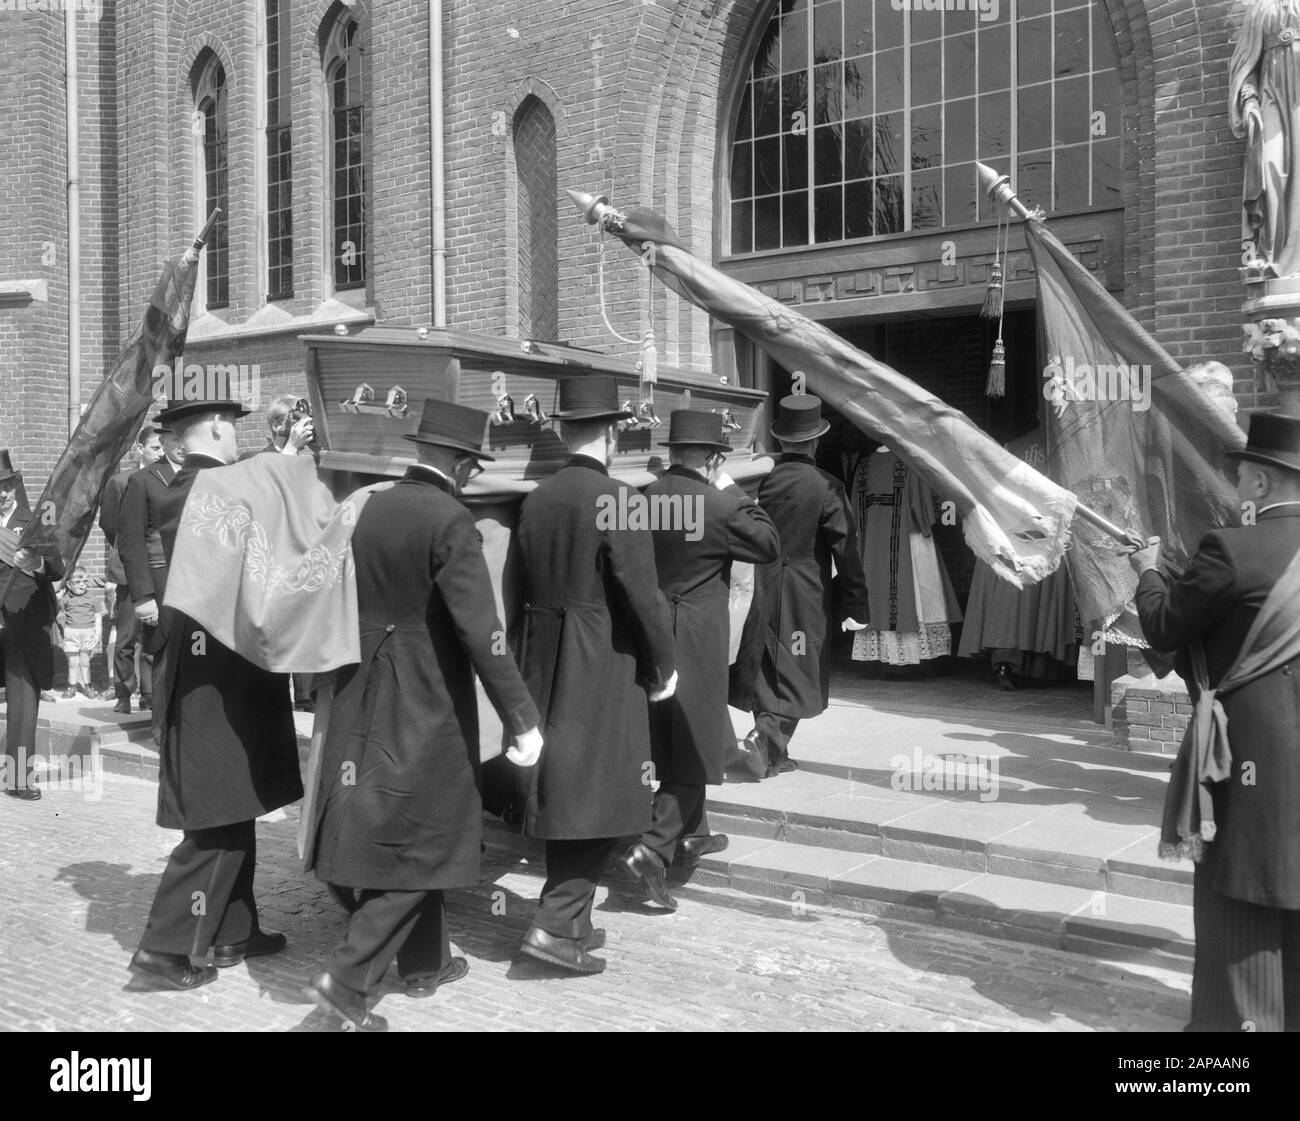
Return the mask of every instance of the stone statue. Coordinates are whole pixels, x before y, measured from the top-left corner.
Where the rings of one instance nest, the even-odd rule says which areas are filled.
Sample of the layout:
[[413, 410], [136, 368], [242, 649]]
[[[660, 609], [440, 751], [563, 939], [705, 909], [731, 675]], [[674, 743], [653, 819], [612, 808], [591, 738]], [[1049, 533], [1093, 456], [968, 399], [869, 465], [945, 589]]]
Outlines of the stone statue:
[[1290, 276], [1300, 272], [1300, 185], [1293, 180], [1293, 154], [1300, 139], [1300, 0], [1254, 0], [1248, 7], [1230, 67], [1230, 121], [1234, 135], [1248, 141], [1243, 193], [1243, 239], [1250, 243], [1242, 259], [1248, 270], [1261, 278]]

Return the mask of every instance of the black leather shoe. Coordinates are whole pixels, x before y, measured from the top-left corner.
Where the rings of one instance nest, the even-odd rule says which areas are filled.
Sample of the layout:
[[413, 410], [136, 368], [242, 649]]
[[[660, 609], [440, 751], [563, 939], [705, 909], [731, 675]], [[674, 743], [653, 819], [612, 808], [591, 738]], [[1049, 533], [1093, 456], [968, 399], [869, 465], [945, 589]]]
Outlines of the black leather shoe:
[[737, 745], [746, 767], [754, 777], [761, 780], [765, 776], [766, 764], [766, 751], [759, 742], [757, 729], [752, 729]]
[[996, 687], [1004, 691], [1016, 691], [1017, 687], [1015, 683], [1012, 667], [1009, 663], [998, 663], [994, 673]]
[[121, 697], [116, 702], [113, 708], [114, 713], [129, 714], [132, 712], [129, 697]]
[[365, 996], [339, 983], [326, 972], [321, 972], [312, 978], [303, 990], [320, 1008], [337, 1016], [342, 1020], [342, 1031], [383, 1032], [388, 1031], [388, 1023], [384, 1017], [366, 1011]]
[[729, 845], [729, 837], [723, 833], [683, 837], [679, 840], [674, 860], [674, 864], [692, 864], [698, 862], [704, 856], [726, 850]]
[[217, 970], [211, 966], [195, 967], [187, 956], [176, 954], [156, 953], [138, 949], [133, 956], [129, 965], [130, 971], [151, 988], [182, 990], [193, 989], [217, 980]]
[[663, 860], [643, 844], [638, 842], [621, 859], [622, 865], [640, 881], [653, 901], [668, 910], [676, 910], [677, 904], [669, 892], [665, 880], [665, 868]]
[[585, 974], [594, 974], [604, 971], [606, 964], [604, 960], [589, 955], [583, 940], [558, 937], [533, 926], [524, 937], [521, 950], [526, 955], [570, 971]]
[[29, 787], [13, 789], [6, 789], [5, 794], [10, 797], [21, 800], [31, 801], [40, 800], [43, 794], [38, 787]]
[[236, 966], [248, 957], [268, 956], [282, 951], [287, 944], [286, 935], [260, 930], [248, 940], [242, 943], [214, 947], [213, 965], [218, 968], [226, 968]]
[[141, 694], [139, 702], [139, 707], [141, 711], [152, 710], [152, 699], [151, 695]]
[[438, 974], [419, 976], [406, 979], [406, 996], [413, 998], [425, 998], [433, 996], [442, 984], [454, 982], [466, 976], [469, 970], [468, 961], [463, 957], [455, 956]]

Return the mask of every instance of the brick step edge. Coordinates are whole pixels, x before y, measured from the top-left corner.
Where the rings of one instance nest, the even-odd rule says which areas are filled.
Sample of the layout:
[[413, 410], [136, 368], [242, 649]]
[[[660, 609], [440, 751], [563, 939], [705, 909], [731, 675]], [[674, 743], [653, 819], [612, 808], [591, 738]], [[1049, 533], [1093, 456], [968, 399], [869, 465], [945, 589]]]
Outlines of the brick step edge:
[[[1091, 956], [1108, 961], [1141, 963], [1185, 973], [1192, 971], [1194, 941], [1169, 931], [1143, 928], [1107, 920], [1104, 916], [1053, 914], [998, 906], [956, 890], [909, 890], [895, 886], [844, 883], [831, 877], [816, 887], [805, 873], [792, 880], [789, 870], [763, 866], [759, 857], [748, 857], [744, 868], [733, 868], [725, 852], [703, 859], [685, 884], [669, 881], [673, 892], [726, 906], [744, 906], [728, 893], [782, 901], [793, 908], [830, 910], [844, 915], [916, 922]], [[516, 828], [485, 817], [485, 842], [489, 850], [507, 859], [523, 859], [541, 875], [545, 867], [543, 842], [521, 835]], [[601, 882], [613, 892], [620, 892], [620, 886], [607, 878]], [[994, 877], [1011, 889], [1017, 882], [1007, 877]], [[1190, 927], [1190, 906], [1184, 909]]]
[[707, 805], [709, 825], [718, 832], [954, 868], [1072, 886], [1145, 900], [1191, 906], [1193, 873], [1190, 864], [1153, 865], [1028, 848], [894, 826], [818, 817], [804, 813], [761, 808], [761, 815], [735, 803], [711, 803]]

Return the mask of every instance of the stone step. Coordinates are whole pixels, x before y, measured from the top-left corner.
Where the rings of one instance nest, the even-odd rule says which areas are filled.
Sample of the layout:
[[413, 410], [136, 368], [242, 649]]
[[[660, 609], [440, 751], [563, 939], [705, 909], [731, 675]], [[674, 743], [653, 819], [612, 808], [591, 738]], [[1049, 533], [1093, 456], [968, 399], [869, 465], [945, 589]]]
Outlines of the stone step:
[[[727, 851], [704, 858], [685, 883], [678, 882], [673, 890], [690, 893], [714, 888], [786, 901], [797, 916], [823, 907], [838, 911], [940, 924], [988, 936], [1027, 942], [1113, 960], [1146, 962], [1185, 971], [1191, 969], [1193, 949], [1191, 906], [990, 872], [754, 836], [733, 836]], [[540, 844], [489, 818], [488, 843], [494, 848], [534, 863], [545, 861]], [[680, 882], [682, 873], [674, 868], [672, 878]]]

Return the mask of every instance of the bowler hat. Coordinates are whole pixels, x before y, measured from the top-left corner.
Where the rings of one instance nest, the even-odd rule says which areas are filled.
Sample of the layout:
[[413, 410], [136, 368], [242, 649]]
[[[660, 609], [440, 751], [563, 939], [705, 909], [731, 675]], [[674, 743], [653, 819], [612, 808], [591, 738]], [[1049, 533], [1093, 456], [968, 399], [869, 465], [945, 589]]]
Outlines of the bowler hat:
[[489, 417], [487, 413], [481, 410], [434, 398], [426, 398], [417, 432], [403, 435], [405, 440], [446, 447], [469, 453], [481, 460], [495, 461], [495, 457], [482, 451], [483, 440]]
[[247, 416], [250, 410], [238, 399], [204, 397], [192, 400], [188, 395], [183, 399], [173, 402], [169, 400], [163, 409], [158, 413], [154, 423], [162, 430], [174, 430], [176, 423], [189, 416], [200, 413], [233, 412], [237, 418]]
[[783, 398], [779, 403], [779, 417], [770, 429], [771, 435], [782, 441], [796, 443], [814, 439], [828, 432], [831, 425], [821, 417], [822, 399], [810, 394], [797, 394]]
[[659, 445], [670, 447], [684, 445], [710, 447], [723, 452], [732, 450], [722, 434], [723, 419], [721, 415], [701, 410], [679, 409], [671, 411], [668, 439]]
[[1225, 453], [1229, 458], [1249, 460], [1300, 471], [1300, 418], [1279, 413], [1262, 413], [1254, 413], [1250, 419], [1248, 440], [1245, 448]]
[[569, 420], [624, 419], [633, 415], [619, 406], [617, 379], [608, 375], [589, 375], [562, 379], [559, 384], [559, 409], [551, 414], [554, 419]]
[[4, 482], [21, 474], [15, 469], [12, 465], [9, 449], [0, 449], [0, 482]]

